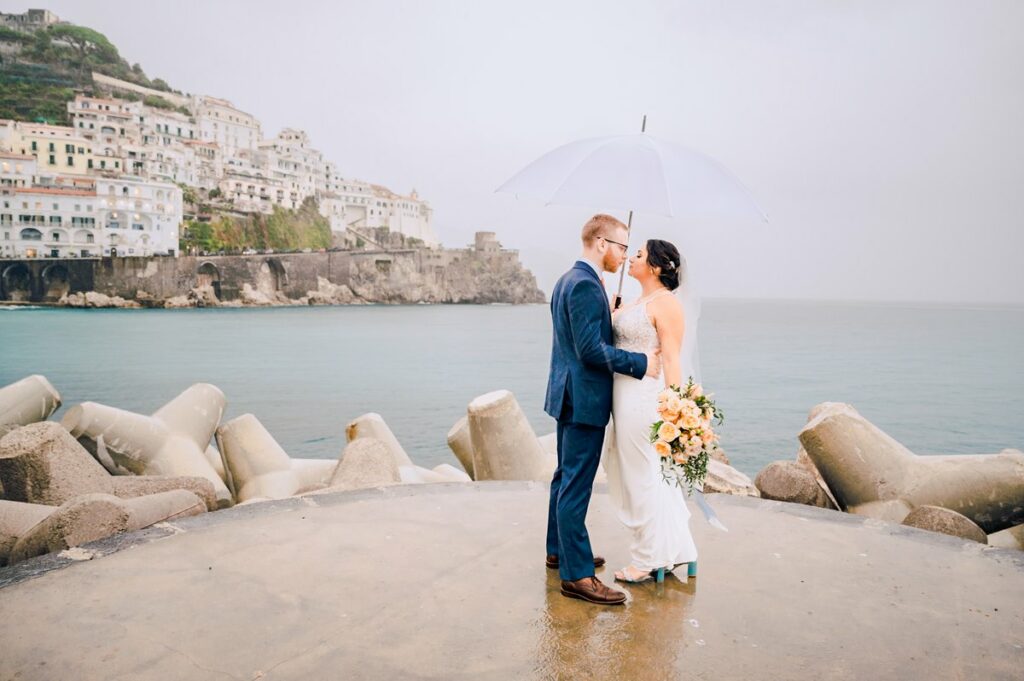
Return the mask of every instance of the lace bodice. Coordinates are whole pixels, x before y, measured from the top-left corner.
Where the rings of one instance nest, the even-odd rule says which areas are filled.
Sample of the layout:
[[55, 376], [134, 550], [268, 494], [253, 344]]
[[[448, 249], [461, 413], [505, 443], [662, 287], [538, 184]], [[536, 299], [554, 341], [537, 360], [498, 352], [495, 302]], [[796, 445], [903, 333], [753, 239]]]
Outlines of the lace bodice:
[[657, 333], [646, 312], [646, 301], [634, 305], [613, 315], [612, 321], [614, 346], [621, 349], [634, 352], [647, 352], [657, 349], [659, 342]]

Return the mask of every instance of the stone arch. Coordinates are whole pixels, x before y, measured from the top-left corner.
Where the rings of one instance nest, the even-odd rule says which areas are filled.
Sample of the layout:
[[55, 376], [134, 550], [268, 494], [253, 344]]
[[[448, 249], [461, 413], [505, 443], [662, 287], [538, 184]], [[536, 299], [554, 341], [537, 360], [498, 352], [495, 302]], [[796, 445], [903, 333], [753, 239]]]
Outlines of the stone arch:
[[69, 278], [69, 274], [68, 270], [64, 265], [55, 263], [50, 265], [43, 270], [41, 277], [43, 288], [43, 300], [49, 302], [53, 302], [58, 300], [70, 291]]
[[81, 229], [74, 233], [74, 242], [80, 244], [86, 244], [95, 242], [94, 234], [90, 231], [86, 229]]
[[16, 263], [5, 268], [0, 276], [0, 299], [15, 301], [28, 301], [31, 297], [31, 273], [28, 267], [23, 263]]
[[218, 299], [221, 299], [221, 285], [219, 268], [213, 263], [209, 261], [205, 261], [197, 268], [197, 287], [211, 286]]
[[31, 240], [42, 241], [42, 233], [40, 230], [33, 228], [26, 228], [21, 230], [20, 235], [20, 239], [25, 240]]
[[267, 258], [260, 265], [259, 271], [257, 275], [257, 290], [271, 296], [280, 291], [288, 284], [287, 275], [280, 260], [276, 258]]

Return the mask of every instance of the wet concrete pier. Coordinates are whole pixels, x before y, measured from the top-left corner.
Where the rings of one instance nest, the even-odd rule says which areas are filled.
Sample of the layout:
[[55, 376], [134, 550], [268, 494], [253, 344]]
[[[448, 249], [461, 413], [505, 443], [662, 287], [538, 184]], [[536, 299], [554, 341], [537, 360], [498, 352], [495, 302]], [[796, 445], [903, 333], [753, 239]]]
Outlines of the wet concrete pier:
[[[815, 508], [716, 494], [710, 501], [731, 531], [723, 534], [707, 525], [694, 507], [692, 526], [700, 553], [700, 577], [627, 587], [631, 599], [621, 608], [602, 607], [560, 597], [557, 575], [542, 565], [547, 486], [535, 482], [405, 486], [317, 496], [244, 506], [161, 526], [0, 570], [0, 679], [632, 679], [1020, 679], [1024, 671], [1024, 554]], [[588, 524], [595, 547], [610, 560], [599, 576], [610, 584], [613, 571], [628, 560], [628, 538], [599, 487]]]

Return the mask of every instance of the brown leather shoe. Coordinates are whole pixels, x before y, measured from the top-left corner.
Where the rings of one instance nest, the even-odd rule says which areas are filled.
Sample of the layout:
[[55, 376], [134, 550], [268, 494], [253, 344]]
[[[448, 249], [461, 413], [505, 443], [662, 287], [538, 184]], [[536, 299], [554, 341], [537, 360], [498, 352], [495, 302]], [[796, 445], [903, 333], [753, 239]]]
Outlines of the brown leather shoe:
[[[550, 569], [559, 569], [559, 556], [552, 554], [548, 554], [546, 557], [546, 567]], [[594, 556], [594, 567], [599, 568], [605, 565], [606, 561], [604, 557], [598, 556]]]
[[608, 587], [595, 577], [589, 577], [574, 581], [561, 581], [561, 594], [568, 597], [575, 598], [602, 605], [617, 605], [625, 602], [626, 597], [624, 593]]

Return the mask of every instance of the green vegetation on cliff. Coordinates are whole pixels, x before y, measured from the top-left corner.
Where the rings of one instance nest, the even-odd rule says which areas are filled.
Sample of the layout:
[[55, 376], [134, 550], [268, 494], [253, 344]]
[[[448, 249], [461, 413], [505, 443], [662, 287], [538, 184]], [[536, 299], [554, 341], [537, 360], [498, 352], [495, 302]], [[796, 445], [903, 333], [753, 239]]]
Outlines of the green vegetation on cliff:
[[[0, 117], [65, 125], [69, 123], [65, 104], [73, 99], [75, 89], [95, 90], [92, 75], [93, 71], [158, 90], [173, 91], [162, 79], [148, 79], [139, 63], [131, 65], [121, 57], [116, 47], [102, 34], [90, 28], [66, 24], [56, 24], [28, 34], [4, 27], [0, 29], [0, 42], [11, 47], [17, 54], [0, 57]], [[175, 109], [170, 103], [157, 97], [148, 97], [146, 104]]]
[[287, 210], [276, 207], [271, 215], [257, 214], [243, 218], [221, 215], [208, 222], [190, 221], [185, 224], [180, 241], [181, 252], [190, 252], [193, 248], [205, 252], [238, 252], [248, 248], [260, 250], [271, 249], [278, 251], [327, 248], [331, 246], [331, 233], [329, 221], [318, 212], [318, 203], [312, 198], [308, 198], [298, 210]]

